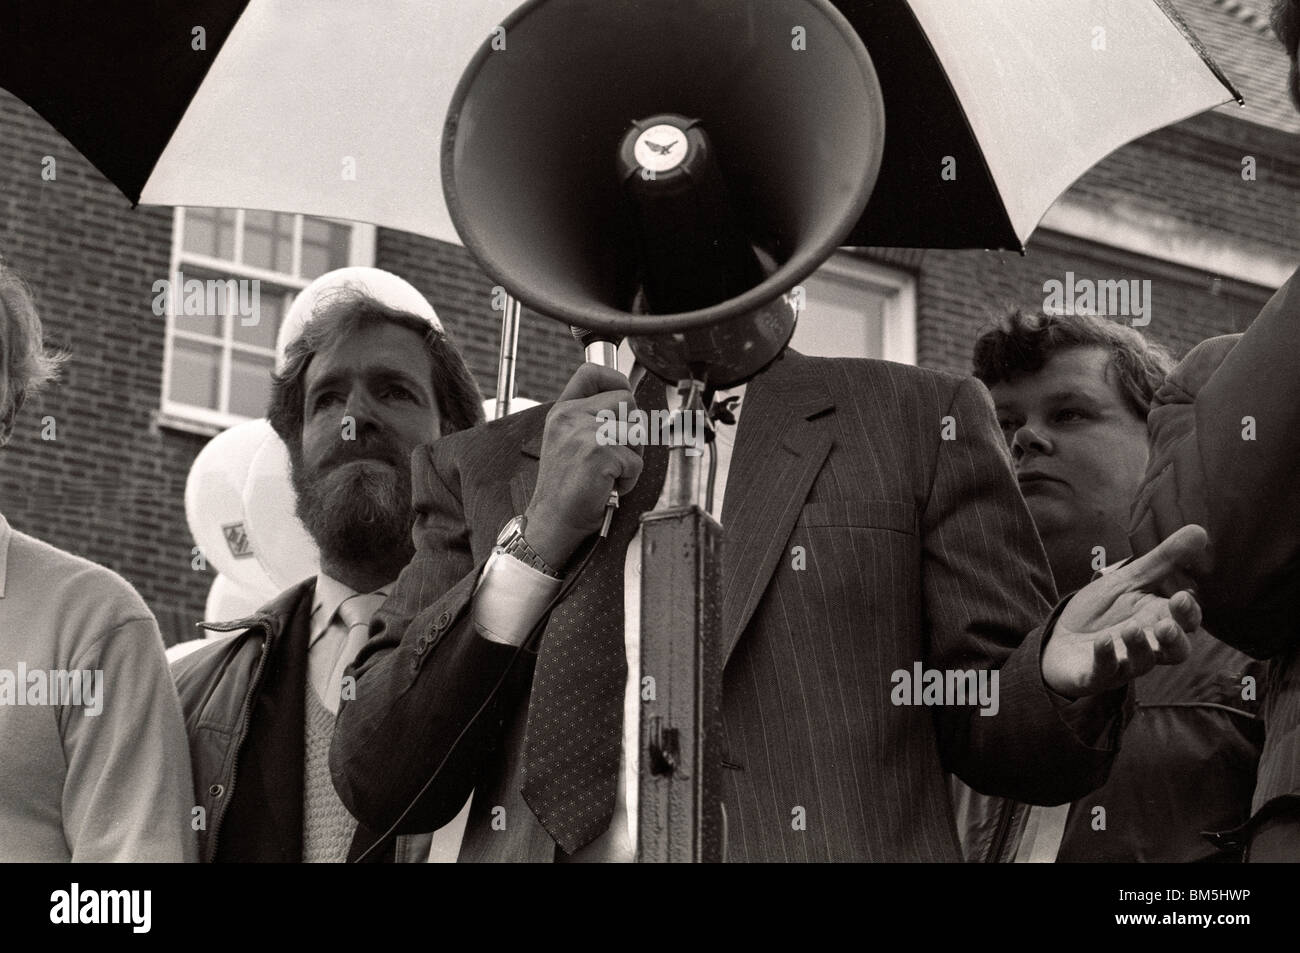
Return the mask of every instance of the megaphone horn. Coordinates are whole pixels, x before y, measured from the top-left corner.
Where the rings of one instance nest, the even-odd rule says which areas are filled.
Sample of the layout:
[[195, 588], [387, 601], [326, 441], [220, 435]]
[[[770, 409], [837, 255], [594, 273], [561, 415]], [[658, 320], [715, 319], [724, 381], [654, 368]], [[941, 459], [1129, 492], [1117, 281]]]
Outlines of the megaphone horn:
[[883, 152], [884, 105], [873, 65], [857, 33], [828, 0], [531, 0], [505, 20], [506, 49], [484, 44], [462, 78], [451, 103], [443, 136], [443, 179], [449, 211], [463, 241], [490, 275], [530, 308], [557, 320], [606, 335], [629, 337], [638, 359], [667, 381], [707, 372], [710, 384], [722, 388], [750, 377], [779, 354], [792, 335], [797, 308], [789, 291], [826, 260], [860, 218], [874, 185]]

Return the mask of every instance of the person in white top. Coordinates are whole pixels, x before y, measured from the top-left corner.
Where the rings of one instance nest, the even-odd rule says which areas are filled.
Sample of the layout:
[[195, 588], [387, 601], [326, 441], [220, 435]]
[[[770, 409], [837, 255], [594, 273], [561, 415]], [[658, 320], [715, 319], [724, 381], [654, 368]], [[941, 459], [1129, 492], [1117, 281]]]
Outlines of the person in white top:
[[[0, 766], [0, 862], [175, 862], [195, 859], [195, 843], [190, 823], [193, 804], [187, 743], [176, 693], [169, 679], [157, 622], [132, 586], [113, 571], [63, 551], [11, 526], [0, 512]], [[0, 446], [7, 444], [24, 401], [55, 376], [61, 359], [44, 351], [40, 318], [25, 284], [0, 260]]]

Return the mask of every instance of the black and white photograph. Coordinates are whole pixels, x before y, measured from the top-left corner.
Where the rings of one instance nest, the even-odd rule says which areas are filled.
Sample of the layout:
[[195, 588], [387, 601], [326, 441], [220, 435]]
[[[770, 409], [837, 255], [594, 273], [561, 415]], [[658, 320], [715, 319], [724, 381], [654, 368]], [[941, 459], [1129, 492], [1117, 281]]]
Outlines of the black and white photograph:
[[[1113, 936], [1197, 929], [1239, 938], [1283, 913], [1285, 874], [1250, 869], [1300, 856], [1300, 0], [0, 0], [0, 874], [32, 882], [18, 918], [39, 928], [163, 935], [198, 895], [266, 882], [288, 898], [380, 880], [256, 871], [247, 864], [872, 863], [873, 901], [909, 909], [924, 880], [968, 899], [1077, 892], [1080, 922]], [[210, 878], [163, 865], [245, 865]], [[978, 876], [954, 864], [1011, 865]], [[429, 869], [402, 889], [430, 890]]]

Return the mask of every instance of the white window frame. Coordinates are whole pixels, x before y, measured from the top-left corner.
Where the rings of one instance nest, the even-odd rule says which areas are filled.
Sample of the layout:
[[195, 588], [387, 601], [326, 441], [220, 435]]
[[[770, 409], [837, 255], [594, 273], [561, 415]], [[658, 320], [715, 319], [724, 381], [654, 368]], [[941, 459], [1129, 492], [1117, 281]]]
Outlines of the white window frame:
[[[243, 251], [245, 209], [235, 209], [233, 260], [184, 251], [184, 206], [174, 210], [169, 280], [174, 285], [187, 266], [240, 280], [255, 279], [300, 292], [311, 280], [298, 277], [301, 266], [303, 214], [294, 214], [292, 275], [238, 263]], [[170, 396], [173, 367], [173, 342], [178, 338], [213, 344], [212, 336], [176, 328], [172, 308], [174, 300], [183, 300], [183, 295], [174, 291], [167, 298], [163, 368], [158, 423], [164, 426], [211, 435], [253, 418], [173, 401]], [[222, 330], [219, 405], [228, 407], [233, 352], [241, 352], [272, 358], [275, 350], [234, 340], [232, 316], [222, 316]], [[347, 266], [373, 266], [377, 231], [373, 225], [319, 217], [323, 220], [351, 227]]]
[[881, 359], [912, 365], [917, 364], [917, 299], [915, 278], [911, 273], [879, 264], [846, 252], [835, 252], [814, 274], [832, 277], [858, 286], [883, 297], [882, 320], [882, 348]]

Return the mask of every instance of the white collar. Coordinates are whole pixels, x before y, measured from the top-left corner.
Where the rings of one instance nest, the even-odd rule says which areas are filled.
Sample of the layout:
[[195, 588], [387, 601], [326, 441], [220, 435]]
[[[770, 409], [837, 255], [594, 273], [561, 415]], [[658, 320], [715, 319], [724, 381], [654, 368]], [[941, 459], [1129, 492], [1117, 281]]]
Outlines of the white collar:
[[[356, 590], [322, 572], [317, 577], [312, 610], [309, 648], [324, 635], [341, 604], [350, 597], [359, 594]], [[387, 597], [392, 590], [392, 582], [373, 591], [377, 594]]]

